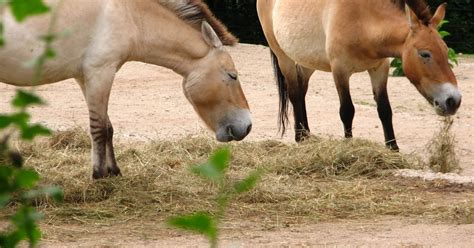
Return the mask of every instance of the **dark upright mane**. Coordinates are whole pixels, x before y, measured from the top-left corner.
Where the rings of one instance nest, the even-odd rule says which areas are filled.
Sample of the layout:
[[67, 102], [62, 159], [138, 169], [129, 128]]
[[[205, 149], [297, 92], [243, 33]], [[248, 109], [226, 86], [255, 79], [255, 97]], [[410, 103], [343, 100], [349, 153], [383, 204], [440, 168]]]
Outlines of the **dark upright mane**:
[[425, 25], [429, 25], [432, 17], [430, 9], [428, 5], [425, 0], [390, 0], [391, 2], [397, 6], [400, 10], [405, 11], [405, 4], [407, 4], [412, 10], [416, 15], [421, 22]]
[[207, 5], [201, 0], [158, 0], [161, 4], [175, 13], [183, 20], [192, 25], [200, 29], [202, 21], [207, 21], [212, 27], [220, 38], [224, 45], [234, 45], [239, 41], [236, 37], [228, 31], [227, 27], [218, 20], [211, 11]]

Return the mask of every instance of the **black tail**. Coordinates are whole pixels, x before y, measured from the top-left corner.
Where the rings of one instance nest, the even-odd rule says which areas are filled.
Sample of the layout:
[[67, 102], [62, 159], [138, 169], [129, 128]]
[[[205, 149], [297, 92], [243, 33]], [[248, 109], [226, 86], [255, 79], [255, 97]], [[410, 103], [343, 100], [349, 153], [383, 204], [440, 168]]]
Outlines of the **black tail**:
[[274, 53], [270, 49], [275, 76], [277, 83], [279, 95], [279, 107], [278, 126], [279, 133], [280, 131], [283, 137], [284, 133], [285, 135], [286, 128], [289, 122], [288, 115], [288, 107], [289, 97], [287, 87], [284, 76], [279, 66], [278, 59]]

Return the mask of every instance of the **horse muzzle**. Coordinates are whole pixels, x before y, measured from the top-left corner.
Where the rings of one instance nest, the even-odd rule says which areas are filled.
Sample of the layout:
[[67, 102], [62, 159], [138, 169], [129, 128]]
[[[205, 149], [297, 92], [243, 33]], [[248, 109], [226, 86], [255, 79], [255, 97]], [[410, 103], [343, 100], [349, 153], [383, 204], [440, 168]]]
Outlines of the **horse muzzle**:
[[250, 132], [252, 128], [252, 124], [250, 114], [248, 110], [239, 110], [224, 119], [221, 123], [219, 127], [216, 132], [216, 139], [221, 142], [240, 141], [244, 139]]
[[443, 116], [447, 116], [454, 115], [457, 111], [461, 104], [462, 96], [458, 88], [453, 85], [449, 83], [445, 83], [439, 87], [439, 89], [435, 95], [434, 93], [433, 101], [433, 105], [437, 114]]

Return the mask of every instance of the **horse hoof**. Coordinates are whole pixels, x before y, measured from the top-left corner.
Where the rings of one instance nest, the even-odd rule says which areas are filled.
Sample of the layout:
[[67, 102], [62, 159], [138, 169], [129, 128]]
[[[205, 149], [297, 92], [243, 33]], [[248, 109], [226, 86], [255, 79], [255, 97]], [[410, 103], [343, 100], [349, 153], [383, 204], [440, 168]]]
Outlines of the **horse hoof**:
[[304, 141], [310, 137], [310, 132], [306, 130], [298, 130], [296, 133], [295, 137], [295, 141], [298, 143], [300, 143]]
[[92, 176], [92, 177], [94, 180], [101, 179], [106, 177], [106, 174], [100, 171], [96, 170], [94, 170]]
[[122, 176], [122, 174], [119, 168], [120, 167], [115, 166], [110, 168], [109, 167], [107, 168], [108, 174], [110, 177], [121, 176]]
[[397, 144], [395, 143], [387, 143], [386, 145], [388, 149], [389, 149], [395, 152], [399, 152], [399, 148]]

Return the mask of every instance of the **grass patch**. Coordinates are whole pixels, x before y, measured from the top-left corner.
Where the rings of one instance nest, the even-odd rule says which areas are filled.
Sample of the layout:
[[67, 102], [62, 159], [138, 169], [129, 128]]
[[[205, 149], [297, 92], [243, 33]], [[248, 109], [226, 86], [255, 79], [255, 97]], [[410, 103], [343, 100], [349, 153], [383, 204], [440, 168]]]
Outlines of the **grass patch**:
[[[395, 178], [389, 173], [394, 169], [417, 169], [421, 166], [417, 158], [388, 150], [381, 144], [359, 139], [344, 140], [313, 138], [301, 144], [287, 144], [272, 140], [267, 141], [234, 143], [228, 145], [233, 153], [228, 178], [241, 179], [254, 169], [260, 169], [265, 173], [255, 189], [244, 195], [237, 197], [230, 207], [229, 216], [230, 221], [239, 221], [243, 218], [261, 221], [283, 219], [289, 223], [342, 219], [373, 218], [379, 216], [418, 216], [426, 219], [473, 223], [474, 200], [472, 190], [455, 191], [454, 197], [445, 190], [435, 190], [446, 186], [414, 180]], [[20, 145], [21, 151], [28, 157], [27, 165], [37, 170], [42, 176], [43, 183], [58, 185], [64, 189], [65, 203], [57, 206], [46, 199], [37, 203], [50, 218], [49, 223], [107, 223], [130, 219], [164, 219], [173, 215], [208, 209], [215, 201], [213, 197], [217, 187], [194, 176], [189, 172], [190, 166], [206, 161], [210, 153], [222, 145], [205, 136], [191, 136], [175, 141], [157, 141], [146, 143], [123, 143], [116, 146], [117, 160], [124, 176], [97, 181], [91, 181], [90, 153], [87, 136], [82, 129], [58, 133], [50, 139], [38, 143]]]

